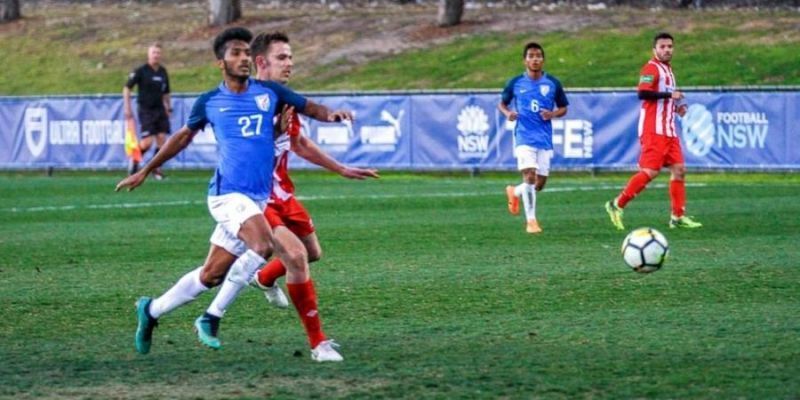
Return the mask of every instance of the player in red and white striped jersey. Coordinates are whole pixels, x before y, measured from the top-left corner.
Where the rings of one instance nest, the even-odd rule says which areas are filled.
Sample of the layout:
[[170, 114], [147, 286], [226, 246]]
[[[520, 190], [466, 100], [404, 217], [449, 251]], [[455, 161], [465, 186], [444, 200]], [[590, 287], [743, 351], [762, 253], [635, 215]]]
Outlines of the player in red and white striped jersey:
[[[288, 171], [289, 150], [309, 161], [349, 179], [379, 178], [376, 170], [344, 166], [324, 152], [310, 139], [302, 134], [299, 117], [291, 107], [285, 107], [279, 121], [280, 129], [276, 130], [275, 146], [276, 166], [274, 173], [273, 191], [264, 214], [273, 230], [275, 238], [288, 256], [283, 259], [273, 258], [254, 277], [252, 283], [263, 290], [269, 302], [282, 308], [289, 305], [276, 280], [286, 274], [287, 267], [308, 270], [308, 263], [319, 260], [321, 256], [321, 248], [310, 215], [295, 196], [295, 188]], [[309, 274], [306, 281], [292, 280], [287, 276], [286, 284], [289, 294], [305, 329], [312, 351], [312, 358], [318, 361], [341, 361], [341, 356], [333, 349], [334, 343], [323, 334], [317, 307], [317, 298], [313, 282]], [[271, 80], [286, 84], [291, 76], [293, 66], [292, 53], [288, 37], [282, 32], [258, 34], [251, 44], [252, 57], [260, 80]]]
[[638, 98], [642, 100], [638, 128], [638, 133], [642, 150], [639, 160], [639, 171], [629, 181], [626, 186], [615, 199], [606, 203], [605, 207], [616, 229], [625, 229], [622, 219], [624, 207], [636, 196], [660, 173], [662, 167], [669, 167], [671, 174], [669, 190], [672, 206], [672, 213], [669, 223], [670, 228], [697, 228], [703, 225], [685, 215], [686, 194], [684, 181], [686, 169], [678, 135], [675, 126], [675, 115], [684, 116], [687, 106], [684, 101], [684, 94], [678, 90], [670, 62], [672, 58], [674, 39], [669, 33], [660, 33], [655, 36], [653, 43], [653, 57], [641, 70], [638, 87]]

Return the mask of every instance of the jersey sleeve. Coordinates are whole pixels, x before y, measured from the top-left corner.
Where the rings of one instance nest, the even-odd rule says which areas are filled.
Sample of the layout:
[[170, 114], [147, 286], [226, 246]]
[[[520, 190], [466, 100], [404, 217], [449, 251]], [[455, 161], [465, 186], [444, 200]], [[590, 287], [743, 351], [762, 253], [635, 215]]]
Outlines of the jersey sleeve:
[[501, 94], [501, 99], [502, 103], [506, 106], [510, 104], [514, 97], [513, 87], [517, 80], [517, 77], [508, 81]]
[[198, 98], [193, 106], [186, 124], [189, 129], [193, 131], [198, 131], [204, 128], [209, 121], [208, 121], [206, 113], [206, 105], [210, 97], [210, 93], [206, 93]]
[[273, 81], [259, 81], [264, 85], [268, 87], [274, 91], [278, 99], [278, 102], [276, 110], [281, 110], [284, 104], [287, 104], [295, 108], [296, 111], [302, 113], [305, 109], [308, 100], [305, 97], [278, 83]]
[[637, 90], [640, 91], [650, 91], [654, 92], [658, 91], [659, 73], [658, 68], [650, 63], [648, 63], [641, 69]]
[[555, 96], [554, 98], [556, 106], [560, 108], [565, 107], [569, 105], [569, 103], [562, 85], [557, 79], [555, 82], [556, 89], [555, 90]]
[[128, 79], [125, 85], [127, 88], [131, 89], [138, 84], [141, 78], [141, 68], [137, 68], [133, 70], [128, 74]]

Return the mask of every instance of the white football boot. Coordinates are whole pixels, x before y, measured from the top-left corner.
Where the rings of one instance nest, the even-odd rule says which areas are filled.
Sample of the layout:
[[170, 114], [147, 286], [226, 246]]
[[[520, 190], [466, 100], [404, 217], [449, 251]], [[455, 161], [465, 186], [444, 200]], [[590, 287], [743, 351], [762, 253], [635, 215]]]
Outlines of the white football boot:
[[343, 361], [342, 355], [334, 348], [340, 346], [332, 340], [330, 339], [319, 343], [318, 346], [311, 350], [311, 358], [318, 362], [339, 362]]
[[289, 304], [286, 296], [279, 285], [276, 283], [272, 286], [265, 286], [259, 283], [256, 275], [250, 280], [250, 285], [261, 290], [268, 302], [275, 307], [284, 309], [288, 307]]

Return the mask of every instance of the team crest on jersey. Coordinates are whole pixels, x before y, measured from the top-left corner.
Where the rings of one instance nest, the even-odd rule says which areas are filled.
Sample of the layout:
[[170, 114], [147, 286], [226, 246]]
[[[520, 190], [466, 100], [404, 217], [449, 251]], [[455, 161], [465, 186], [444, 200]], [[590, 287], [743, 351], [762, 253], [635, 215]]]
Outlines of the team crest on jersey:
[[256, 96], [254, 99], [259, 109], [265, 112], [269, 110], [270, 106], [270, 99], [268, 94], [263, 94], [265, 95]]
[[542, 96], [547, 96], [550, 90], [550, 87], [547, 85], [544, 85], [540, 86], [540, 92]]

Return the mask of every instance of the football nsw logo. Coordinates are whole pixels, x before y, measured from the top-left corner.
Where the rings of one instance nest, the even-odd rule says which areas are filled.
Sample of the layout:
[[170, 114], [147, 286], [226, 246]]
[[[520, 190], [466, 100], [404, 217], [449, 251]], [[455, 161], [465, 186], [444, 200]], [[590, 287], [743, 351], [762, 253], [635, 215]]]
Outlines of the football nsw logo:
[[458, 123], [457, 128], [461, 134], [458, 137], [459, 158], [484, 158], [488, 153], [488, 149], [489, 139], [488, 132], [490, 128], [488, 116], [482, 107], [471, 105], [462, 109], [458, 116]]
[[682, 131], [682, 138], [686, 149], [692, 154], [699, 157], [707, 156], [714, 149], [727, 152], [736, 149], [759, 152], [767, 147], [769, 128], [769, 117], [766, 112], [749, 110], [737, 111], [718, 111], [713, 113], [701, 104], [692, 104], [687, 110], [686, 115], [681, 119]]
[[715, 127], [712, 113], [704, 106], [700, 104], [692, 104], [688, 108], [686, 113], [682, 119], [682, 136], [686, 149], [695, 156], [702, 157], [709, 153], [714, 143]]

